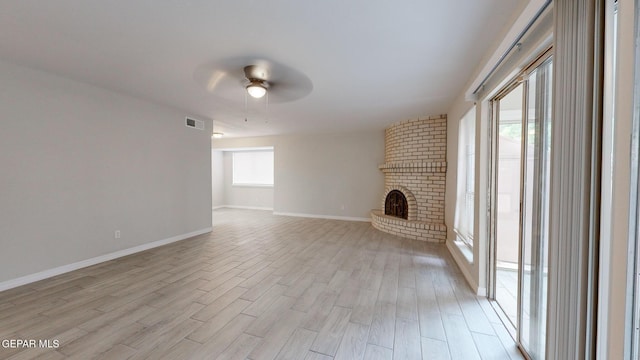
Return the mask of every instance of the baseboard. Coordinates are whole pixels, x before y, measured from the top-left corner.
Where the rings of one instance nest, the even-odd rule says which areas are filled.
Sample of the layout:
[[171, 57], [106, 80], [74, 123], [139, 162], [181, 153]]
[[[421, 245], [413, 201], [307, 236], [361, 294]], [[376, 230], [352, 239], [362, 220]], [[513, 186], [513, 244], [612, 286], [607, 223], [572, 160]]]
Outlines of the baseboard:
[[371, 218], [355, 217], [336, 216], [326, 215], [310, 214], [300, 213], [275, 212], [274, 211], [274, 215], [286, 216], [299, 217], [309, 218], [326, 219], [336, 220], [349, 221], [353, 221], [370, 222]]
[[224, 208], [227, 206], [223, 205], [219, 205], [221, 206], [214, 206], [213, 205], [212, 210], [222, 209], [220, 208]]
[[476, 281], [473, 277], [469, 270], [468, 264], [471, 264], [452, 241], [446, 241], [446, 245], [449, 252], [464, 276], [468, 284], [472, 289], [478, 296], [486, 296], [486, 288], [482, 287], [483, 288], [479, 287]]
[[157, 247], [165, 245], [209, 232], [213, 231], [211, 226], [207, 228], [157, 241], [114, 252], [85, 260], [47, 270], [2, 282], [0, 284], [0, 291], [6, 290], [31, 283], [90, 266], [122, 257]]
[[269, 207], [264, 207], [246, 206], [226, 205], [221, 205], [223, 206], [218, 206], [212, 209], [226, 208], [235, 209], [257, 210], [272, 211], [273, 211], [273, 208]]

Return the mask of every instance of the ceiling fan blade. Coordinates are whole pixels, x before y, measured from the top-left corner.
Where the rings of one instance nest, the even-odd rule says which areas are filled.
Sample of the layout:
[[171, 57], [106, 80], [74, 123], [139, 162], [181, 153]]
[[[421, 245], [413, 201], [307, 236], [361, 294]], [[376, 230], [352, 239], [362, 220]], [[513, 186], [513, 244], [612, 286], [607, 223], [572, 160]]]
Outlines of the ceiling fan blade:
[[282, 103], [294, 101], [303, 98], [309, 94], [310, 94], [313, 89], [312, 81], [304, 82], [299, 80], [296, 82], [274, 82], [269, 89], [269, 101], [275, 103]]
[[194, 80], [209, 93], [219, 98], [236, 102], [240, 105], [244, 104], [246, 92], [245, 87], [250, 79], [266, 81], [268, 86], [269, 102], [274, 103], [290, 102], [307, 96], [313, 89], [313, 85], [310, 79], [300, 71], [275, 61], [263, 57], [245, 56], [217, 60], [199, 66], [194, 73]]

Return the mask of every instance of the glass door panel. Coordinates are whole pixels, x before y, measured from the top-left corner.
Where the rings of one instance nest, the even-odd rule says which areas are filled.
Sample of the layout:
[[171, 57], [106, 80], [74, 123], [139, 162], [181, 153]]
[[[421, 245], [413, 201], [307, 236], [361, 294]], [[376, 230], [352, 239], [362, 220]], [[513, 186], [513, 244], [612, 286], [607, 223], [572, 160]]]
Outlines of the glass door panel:
[[498, 109], [497, 150], [496, 204], [495, 229], [495, 300], [511, 322], [513, 326], [517, 328], [519, 283], [520, 222], [521, 184], [522, 128], [523, 118], [523, 85], [519, 84], [499, 100]]
[[528, 71], [515, 83], [501, 92], [499, 96], [492, 100], [494, 112], [494, 134], [492, 138], [495, 143], [492, 170], [493, 191], [492, 202], [492, 275], [493, 285], [491, 295], [514, 330], [514, 336], [520, 347], [531, 359], [544, 359], [546, 319], [548, 262], [548, 248], [547, 244], [550, 171], [552, 59], [548, 57], [539, 62], [537, 66]]
[[529, 75], [527, 82], [527, 108], [524, 156], [524, 168], [522, 230], [522, 276], [519, 335], [520, 343], [532, 358], [544, 358], [544, 353], [546, 318], [548, 258], [547, 249], [550, 162], [551, 118], [551, 60], [547, 60]]

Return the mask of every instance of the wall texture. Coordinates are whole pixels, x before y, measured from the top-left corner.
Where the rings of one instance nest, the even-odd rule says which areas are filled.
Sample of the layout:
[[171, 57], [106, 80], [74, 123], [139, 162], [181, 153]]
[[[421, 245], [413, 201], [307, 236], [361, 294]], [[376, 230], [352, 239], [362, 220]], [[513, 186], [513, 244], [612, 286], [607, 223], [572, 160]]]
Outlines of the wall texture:
[[288, 135], [248, 138], [217, 139], [212, 142], [213, 149], [226, 149], [244, 147], [274, 146], [274, 212], [279, 213], [328, 217], [368, 219], [370, 210], [379, 206], [379, 198], [384, 188], [383, 177], [377, 166], [384, 161], [384, 135], [382, 131], [358, 133], [307, 135]]
[[225, 193], [225, 180], [224, 176], [225, 172], [224, 167], [224, 159], [222, 151], [218, 151], [212, 150], [212, 207], [214, 208], [222, 206], [226, 204]]
[[[211, 170], [210, 131], [200, 131], [185, 127], [183, 112], [42, 72], [0, 62], [0, 230], [0, 282], [9, 280], [145, 244], [211, 228]], [[120, 230], [122, 238], [114, 239], [114, 230]], [[206, 122], [206, 128], [211, 130], [211, 122]]]

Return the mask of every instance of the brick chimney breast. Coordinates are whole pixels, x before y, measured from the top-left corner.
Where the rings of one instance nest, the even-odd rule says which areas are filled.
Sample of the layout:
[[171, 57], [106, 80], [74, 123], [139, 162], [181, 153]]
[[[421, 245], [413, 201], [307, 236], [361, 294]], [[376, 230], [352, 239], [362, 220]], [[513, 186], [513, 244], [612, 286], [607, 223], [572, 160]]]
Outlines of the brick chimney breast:
[[[405, 121], [394, 124], [385, 130], [385, 163], [378, 167], [385, 175], [385, 191], [382, 197], [381, 210], [375, 210], [371, 212], [373, 226], [382, 231], [407, 238], [432, 242], [446, 242], [446, 228], [444, 221], [445, 180], [447, 167], [446, 158], [447, 118], [445, 114], [426, 118]], [[395, 191], [401, 192], [406, 199], [408, 209], [407, 218], [391, 215], [387, 196]], [[385, 215], [385, 203], [388, 207]]]

